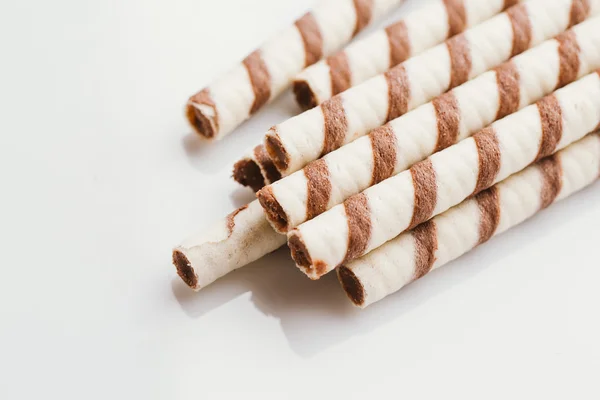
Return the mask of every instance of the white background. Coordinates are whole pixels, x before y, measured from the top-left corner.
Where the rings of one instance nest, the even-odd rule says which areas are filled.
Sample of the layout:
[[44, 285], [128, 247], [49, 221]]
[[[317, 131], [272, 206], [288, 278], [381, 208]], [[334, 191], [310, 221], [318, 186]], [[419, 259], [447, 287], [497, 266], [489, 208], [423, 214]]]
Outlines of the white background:
[[[311, 1], [247, 0], [57, 0], [1, 1], [0, 12], [0, 347], [0, 399], [200, 399], [243, 398], [375, 398], [379, 394], [408, 399], [600, 398], [600, 252], [599, 248], [600, 184], [556, 205], [530, 221], [364, 311], [351, 307], [333, 275], [312, 283], [293, 266], [286, 251], [280, 251], [234, 273], [196, 295], [179, 281], [170, 262], [170, 248], [189, 234], [199, 231], [253, 197], [229, 178], [233, 161], [258, 141], [267, 127], [298, 112], [289, 93], [221, 143], [206, 147], [192, 134], [183, 117], [184, 100], [271, 35], [291, 22], [310, 6]], [[404, 11], [419, 4], [411, 0]]]

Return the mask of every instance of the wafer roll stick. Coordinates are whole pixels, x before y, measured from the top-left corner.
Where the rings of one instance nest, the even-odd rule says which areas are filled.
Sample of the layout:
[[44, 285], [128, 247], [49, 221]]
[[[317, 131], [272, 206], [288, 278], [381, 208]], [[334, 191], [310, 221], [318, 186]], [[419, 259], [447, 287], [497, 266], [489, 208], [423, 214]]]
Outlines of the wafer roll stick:
[[348, 296], [355, 305], [363, 308], [395, 292], [415, 280], [457, 258], [493, 237], [521, 223], [555, 202], [571, 195], [596, 181], [600, 174], [600, 135], [596, 133], [587, 136], [552, 156], [548, 157], [458, 205], [409, 232], [405, 232], [393, 240], [362, 257], [338, 268], [338, 278]]
[[369, 187], [408, 168], [415, 163], [473, 134], [499, 119], [539, 100], [544, 96], [565, 85], [600, 68], [600, 17], [595, 17], [576, 26], [570, 30], [514, 58], [493, 71], [489, 71], [420, 107], [325, 156], [321, 159], [310, 163], [304, 168], [260, 191], [258, 196], [270, 221], [276, 230], [283, 233], [316, 216]]
[[189, 238], [173, 250], [173, 262], [179, 275], [188, 286], [197, 291], [230, 272], [252, 262], [282, 246], [286, 240], [285, 236], [277, 233], [272, 229], [266, 219], [260, 204], [256, 200], [230, 214], [206, 233]]
[[256, 192], [265, 186], [277, 181], [281, 178], [281, 175], [268, 155], [263, 144], [257, 146], [243, 158], [235, 163], [233, 169], [233, 177], [238, 183], [251, 188]]
[[187, 105], [187, 118], [196, 132], [207, 139], [218, 140], [232, 131], [241, 123], [278, 95], [291, 84], [295, 76], [304, 68], [315, 63], [324, 56], [331, 54], [347, 43], [359, 32], [372, 21], [382, 16], [400, 4], [404, 0], [325, 0], [289, 27], [272, 38], [248, 56], [236, 67], [190, 98]]
[[300, 169], [310, 162], [366, 134], [371, 130], [431, 100], [435, 97], [497, 66], [529, 48], [555, 36], [591, 15], [596, 15], [600, 10], [600, 0], [556, 0], [550, 1], [532, 0], [513, 7], [501, 14], [395, 67], [384, 74], [379, 75], [336, 96], [317, 107], [272, 128], [266, 135], [265, 144], [270, 156], [284, 177]]
[[474, 135], [434, 155], [403, 172], [367, 189], [328, 211], [290, 231], [288, 241], [294, 259], [298, 265], [309, 277], [316, 279], [338, 266], [349, 262], [384, 244], [406, 230], [414, 227], [458, 204], [471, 195], [476, 194], [524, 168], [531, 163], [567, 146], [595, 129], [600, 124], [600, 70], [583, 78], [559, 90], [535, 104], [527, 107], [495, 123]]
[[517, 4], [520, 0], [436, 0], [428, 3], [403, 19], [348, 46], [343, 50], [317, 63], [301, 72], [294, 82], [294, 92], [298, 103], [304, 109], [309, 109], [338, 94], [379, 74], [465, 30], [488, 19], [509, 7]]

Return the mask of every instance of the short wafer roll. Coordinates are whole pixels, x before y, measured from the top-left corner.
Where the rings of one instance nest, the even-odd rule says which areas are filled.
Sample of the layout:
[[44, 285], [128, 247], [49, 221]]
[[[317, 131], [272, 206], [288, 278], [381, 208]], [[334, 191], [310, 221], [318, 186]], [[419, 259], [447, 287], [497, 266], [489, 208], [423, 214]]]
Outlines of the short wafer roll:
[[283, 177], [300, 169], [310, 162], [366, 134], [371, 130], [427, 102], [453, 88], [504, 62], [527, 49], [555, 36], [591, 15], [596, 15], [600, 10], [600, 0], [532, 0], [512, 7], [507, 11], [389, 70], [328, 100], [319, 106], [273, 127], [266, 135], [265, 144], [268, 152]]
[[292, 83], [294, 77], [306, 67], [313, 64], [323, 57], [331, 54], [347, 43], [359, 32], [373, 20], [382, 16], [400, 4], [404, 0], [324, 0], [292, 25], [271, 38], [258, 49], [245, 58], [241, 63], [189, 99], [187, 106], [187, 117], [194, 130], [207, 139], [216, 140], [220, 139], [232, 131], [241, 123], [268, 103]]
[[589, 75], [553, 93], [538, 102], [500, 120], [471, 137], [435, 154], [405, 171], [365, 190], [328, 211], [290, 231], [288, 241], [294, 259], [302, 271], [314, 279], [377, 248], [406, 230], [414, 227], [458, 204], [471, 195], [476, 194], [526, 167], [531, 163], [555, 152], [593, 131], [600, 124], [600, 71]]
[[262, 144], [255, 147], [242, 158], [234, 164], [233, 171], [233, 178], [242, 185], [249, 187], [256, 192], [265, 186], [277, 181], [281, 178], [281, 175], [268, 155], [264, 145]]
[[344, 49], [306, 69], [299, 74], [294, 82], [294, 91], [298, 104], [304, 109], [309, 109], [338, 94], [377, 75], [465, 30], [486, 20], [519, 2], [519, 0], [433, 0], [401, 20], [358, 41], [352, 43]]
[[282, 246], [286, 240], [285, 236], [277, 233], [270, 226], [259, 203], [255, 200], [248, 205], [238, 209], [216, 224], [208, 232], [191, 237], [178, 246], [173, 251], [173, 262], [177, 270], [178, 274], [189, 287], [197, 291], [230, 272], [252, 262]]
[[600, 17], [594, 17], [516, 57], [492, 71], [489, 71], [393, 121], [307, 165], [304, 169], [296, 172], [261, 190], [258, 195], [269, 219], [276, 230], [283, 233], [316, 216], [369, 187], [406, 169], [415, 163], [473, 134], [499, 119], [539, 100], [556, 89], [600, 68]]
[[600, 174], [600, 134], [593, 133], [552, 156], [546, 158], [441, 214], [411, 231], [406, 232], [364, 256], [338, 268], [338, 278], [348, 296], [355, 305], [363, 308], [395, 292], [415, 280], [457, 258], [493, 237], [521, 223], [555, 202], [573, 194], [596, 181]]

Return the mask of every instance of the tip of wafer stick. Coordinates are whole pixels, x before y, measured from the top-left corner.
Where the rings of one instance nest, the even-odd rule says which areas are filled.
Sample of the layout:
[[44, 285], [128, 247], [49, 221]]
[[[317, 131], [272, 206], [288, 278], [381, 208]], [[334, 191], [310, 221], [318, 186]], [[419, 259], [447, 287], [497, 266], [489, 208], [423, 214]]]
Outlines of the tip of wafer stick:
[[193, 127], [194, 131], [202, 137], [208, 139], [214, 138], [215, 134], [215, 130], [209, 119], [197, 108], [192, 104], [188, 103], [186, 107], [186, 116], [191, 126]]
[[188, 258], [179, 250], [175, 249], [173, 252], [172, 257], [173, 263], [176, 268], [178, 274], [183, 281], [187, 285], [194, 290], [198, 290], [198, 279], [196, 274]]
[[266, 214], [268, 220], [279, 233], [286, 233], [289, 228], [288, 217], [280, 203], [277, 200], [274, 195], [270, 186], [266, 186], [257, 192], [257, 197]]
[[293, 91], [297, 102], [300, 107], [305, 111], [313, 108], [318, 105], [315, 93], [312, 90], [307, 82], [303, 80], [298, 80], [293, 82]]
[[343, 289], [348, 297], [353, 303], [355, 305], [359, 307], [363, 307], [365, 300], [365, 293], [364, 288], [359, 280], [356, 276], [350, 269], [345, 266], [340, 266], [337, 270], [338, 279]]
[[265, 138], [265, 147], [269, 156], [276, 167], [279, 171], [284, 171], [288, 168], [289, 162], [289, 156], [283, 145], [279, 136], [274, 128], [271, 128], [267, 134]]
[[233, 175], [234, 180], [241, 184], [241, 185], [250, 187], [255, 193], [265, 186], [265, 180], [261, 172], [259, 165], [253, 160], [245, 158], [239, 161], [234, 164]]

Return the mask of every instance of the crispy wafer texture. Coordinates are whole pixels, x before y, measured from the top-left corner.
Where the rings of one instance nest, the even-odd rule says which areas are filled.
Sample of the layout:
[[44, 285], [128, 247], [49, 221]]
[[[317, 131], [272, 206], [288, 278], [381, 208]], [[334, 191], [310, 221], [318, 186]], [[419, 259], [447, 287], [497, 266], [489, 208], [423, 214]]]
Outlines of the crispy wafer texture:
[[338, 278], [348, 296], [355, 305], [364, 308], [399, 290], [406, 285], [457, 258], [493, 237], [521, 223], [553, 203], [570, 195], [595, 182], [600, 176], [600, 135], [595, 133], [589, 135], [559, 152], [546, 158], [441, 214], [411, 231], [403, 233], [391, 241], [360, 258], [338, 268]]
[[[410, 169], [369, 188], [328, 211], [290, 231], [287, 237], [303, 243], [307, 254], [313, 265], [300, 267], [310, 278], [317, 279], [320, 275], [312, 266], [319, 261], [322, 271], [329, 271], [382, 245], [404, 231], [426, 221], [475, 194], [519, 171], [540, 158], [552, 154], [594, 130], [600, 121], [600, 72], [594, 72], [546, 97], [534, 105], [529, 106], [494, 123], [489, 127], [415, 165]], [[366, 205], [362, 208], [360, 218], [368, 221], [368, 230], [362, 230], [369, 245], [357, 249], [349, 234], [352, 230], [351, 222], [355, 216], [347, 206], [357, 195], [362, 197]]]
[[178, 274], [189, 287], [195, 290], [200, 290], [221, 277], [234, 270], [252, 262], [282, 246], [286, 241], [285, 236], [275, 233], [265, 218], [263, 210], [257, 200], [235, 211], [216, 224], [208, 232], [189, 238], [173, 250], [173, 262]]
[[233, 171], [233, 178], [242, 185], [250, 187], [256, 192], [265, 186], [277, 181], [281, 178], [281, 175], [268, 155], [263, 144], [257, 146], [253, 149], [241, 159], [234, 164]]
[[[385, 73], [374, 77], [326, 101], [319, 106], [277, 125], [267, 133], [265, 143], [268, 153], [283, 176], [287, 176], [327, 153], [366, 134], [371, 130], [427, 102], [458, 85], [500, 65], [516, 54], [555, 36], [567, 29], [572, 22], [571, 14], [574, 7], [580, 10], [581, 0], [555, 0], [551, 1], [531, 0], [494, 17], [435, 47], [398, 65]], [[600, 0], [586, 0], [588, 6], [577, 12], [577, 20], [597, 14], [600, 10]]]
[[229, 133], [250, 116], [259, 110], [291, 84], [294, 77], [306, 67], [312, 65], [323, 57], [331, 54], [347, 43], [360, 31], [372, 21], [382, 16], [400, 4], [404, 0], [325, 0], [286, 29], [280, 32], [243, 60], [240, 64], [189, 99], [186, 108], [187, 118], [196, 132], [207, 139], [218, 140]]
[[305, 110], [312, 108], [328, 99], [389, 69], [463, 31], [486, 20], [519, 2], [519, 0], [512, 1], [498, 0], [435, 0], [426, 4], [401, 20], [358, 41], [354, 42], [341, 51], [317, 63], [301, 72], [294, 82], [294, 90], [298, 104]]
[[[308, 174], [306, 169], [315, 162], [271, 185], [271, 190], [276, 204], [281, 211], [276, 218], [286, 220], [286, 229], [293, 228], [317, 215], [313, 210], [327, 210], [351, 196], [408, 168], [413, 164], [470, 136], [493, 122], [537, 101], [554, 90], [590, 73], [600, 67], [600, 17], [594, 17], [524, 53], [418, 108], [327, 155], [318, 161], [321, 175]], [[312, 211], [309, 213], [308, 198], [316, 198], [314, 192], [319, 192], [320, 205], [316, 206], [311, 202]], [[546, 143], [551, 146], [552, 141], [550, 137]]]

